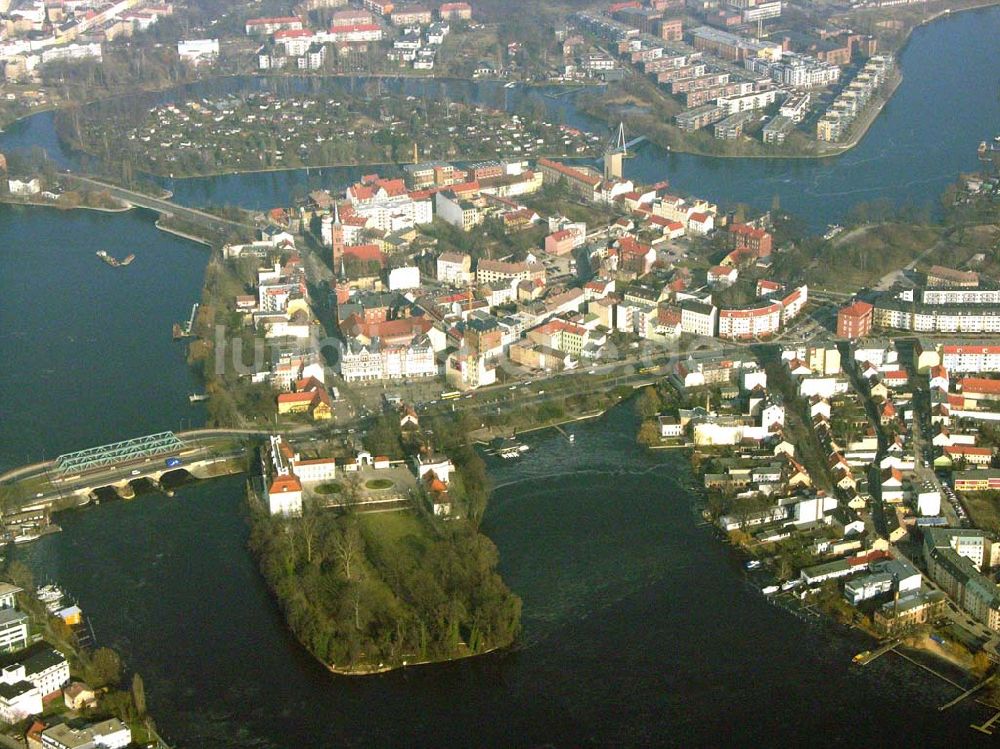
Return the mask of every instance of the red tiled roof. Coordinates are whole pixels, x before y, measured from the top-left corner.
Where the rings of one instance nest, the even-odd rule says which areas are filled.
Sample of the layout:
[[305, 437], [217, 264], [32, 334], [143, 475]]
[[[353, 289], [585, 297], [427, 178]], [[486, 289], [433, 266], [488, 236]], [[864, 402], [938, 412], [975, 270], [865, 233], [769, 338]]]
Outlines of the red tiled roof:
[[847, 316], [856, 317], [862, 317], [872, 312], [874, 308], [872, 304], [859, 300], [853, 301], [853, 303], [842, 308], [839, 313]]
[[994, 354], [1000, 354], [1000, 345], [944, 345], [942, 348], [942, 354], [975, 354], [979, 355]]
[[634, 255], [645, 256], [650, 250], [652, 246], [639, 242], [631, 236], [622, 236], [617, 242], [617, 247], [620, 252]]
[[346, 246], [343, 251], [344, 255], [349, 255], [363, 261], [374, 261], [382, 263], [384, 259], [383, 253], [377, 244], [365, 244], [363, 245], [356, 245]]
[[541, 158], [538, 162], [539, 165], [549, 168], [562, 174], [571, 179], [582, 182], [592, 187], [596, 187], [602, 181], [600, 177], [590, 175], [582, 171], [551, 160], [546, 158]]
[[992, 448], [986, 447], [980, 447], [964, 445], [945, 446], [943, 451], [950, 455], [969, 455], [992, 456], [993, 452]]
[[1000, 394], [1000, 380], [994, 380], [982, 378], [965, 378], [960, 381], [960, 388], [963, 393], [967, 392], [989, 394]]
[[307, 391], [303, 392], [298, 392], [280, 393], [277, 398], [277, 403], [282, 404], [310, 403], [315, 399], [317, 394], [312, 391]]
[[277, 476], [272, 482], [270, 486], [269, 493], [279, 493], [301, 491], [302, 487], [297, 477], [293, 475], [287, 476]]

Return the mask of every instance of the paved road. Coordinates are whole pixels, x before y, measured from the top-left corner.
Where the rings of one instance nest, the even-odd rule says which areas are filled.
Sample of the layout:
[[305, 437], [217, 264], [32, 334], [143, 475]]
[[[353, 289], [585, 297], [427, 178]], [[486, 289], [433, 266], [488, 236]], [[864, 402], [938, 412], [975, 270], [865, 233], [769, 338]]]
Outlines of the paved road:
[[[26, 506], [52, 502], [85, 488], [90, 489], [141, 478], [148, 478], [151, 474], [168, 469], [164, 462], [167, 456], [156, 456], [75, 475], [66, 480], [53, 476], [52, 483], [54, 488], [23, 500], [22, 505]], [[196, 447], [182, 453], [182, 463], [175, 468], [178, 470], [185, 469], [188, 465], [210, 460], [216, 462], [244, 456], [246, 453], [245, 449], [231, 450], [224, 453], [217, 453], [209, 447]]]
[[226, 231], [237, 229], [245, 230], [254, 226], [249, 223], [230, 220], [196, 209], [182, 206], [168, 200], [157, 198], [127, 189], [96, 179], [75, 174], [71, 174], [68, 178], [105, 191], [115, 198], [136, 206], [172, 215], [178, 218], [197, 224], [208, 225], [214, 228]]

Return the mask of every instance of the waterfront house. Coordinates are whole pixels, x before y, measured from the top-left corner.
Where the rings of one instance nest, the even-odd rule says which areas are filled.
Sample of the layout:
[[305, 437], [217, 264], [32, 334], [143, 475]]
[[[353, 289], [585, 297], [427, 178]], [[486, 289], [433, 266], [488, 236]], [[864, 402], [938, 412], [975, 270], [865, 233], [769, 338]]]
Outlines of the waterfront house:
[[658, 417], [660, 429], [660, 434], [662, 438], [674, 438], [682, 436], [683, 430], [676, 416], [662, 415]]
[[947, 599], [941, 591], [919, 590], [885, 603], [874, 613], [874, 623], [878, 629], [888, 635], [907, 630], [935, 619], [942, 615], [946, 609]]
[[95, 691], [83, 681], [73, 681], [63, 689], [63, 695], [64, 703], [68, 709], [77, 711], [94, 708], [97, 704], [97, 697]]
[[302, 487], [297, 477], [293, 475], [276, 476], [269, 486], [267, 493], [269, 511], [271, 515], [300, 515], [302, 510]]
[[27, 646], [29, 616], [12, 608], [2, 608], [0, 612], [0, 651], [9, 651], [22, 649]]
[[39, 178], [34, 178], [26, 181], [15, 179], [8, 179], [8, 189], [10, 194], [20, 197], [29, 197], [38, 194], [41, 190], [41, 184]]
[[419, 479], [424, 480], [429, 473], [433, 473], [437, 478], [447, 485], [450, 481], [450, 476], [454, 472], [455, 468], [451, 460], [447, 456], [427, 451], [419, 453], [414, 459], [414, 463], [417, 473]]
[[[23, 592], [23, 589], [10, 583], [0, 582], [0, 609], [9, 609], [16, 608], [16, 594]], [[4, 512], [5, 520], [8, 520], [9, 514]]]
[[130, 728], [117, 718], [111, 718], [100, 722], [81, 725], [74, 721], [72, 725], [63, 722], [45, 729], [41, 734], [42, 746], [48, 749], [124, 749], [132, 744], [132, 736]]
[[37, 687], [22, 678], [16, 678], [14, 674], [8, 675], [5, 671], [0, 681], [0, 720], [9, 724], [14, 724], [31, 716], [40, 714], [43, 710], [41, 695]]

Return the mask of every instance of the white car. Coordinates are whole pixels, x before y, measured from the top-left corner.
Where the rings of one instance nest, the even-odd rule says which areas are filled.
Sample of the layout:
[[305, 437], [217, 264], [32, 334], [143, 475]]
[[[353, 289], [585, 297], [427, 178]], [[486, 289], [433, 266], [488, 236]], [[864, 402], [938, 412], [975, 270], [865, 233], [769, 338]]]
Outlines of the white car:
[[131, 475], [134, 476], [138, 475], [142, 472], [138, 469], [134, 469], [131, 471]]

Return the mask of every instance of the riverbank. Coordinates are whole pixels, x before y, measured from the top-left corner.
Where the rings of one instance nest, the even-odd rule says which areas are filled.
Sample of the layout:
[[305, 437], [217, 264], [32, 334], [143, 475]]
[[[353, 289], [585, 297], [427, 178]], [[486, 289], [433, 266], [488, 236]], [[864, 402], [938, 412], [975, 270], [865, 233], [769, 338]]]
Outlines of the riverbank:
[[520, 630], [520, 600], [509, 591], [496, 570], [496, 548], [457, 507], [463, 487], [472, 490], [476, 472], [456, 457], [457, 474], [449, 483], [451, 510], [446, 519], [432, 514], [426, 499], [413, 495], [411, 507], [390, 512], [367, 512], [357, 509], [336, 513], [305, 504], [300, 516], [269, 515], [259, 492], [250, 484], [246, 490], [251, 533], [248, 545], [295, 638], [330, 672], [342, 676], [367, 676], [415, 666], [438, 664], [503, 650], [515, 642]]
[[365, 666], [354, 668], [346, 668], [323, 664], [330, 672], [338, 676], [353, 677], [380, 675], [402, 670], [424, 666], [439, 665], [472, 659], [498, 653], [502, 650], [507, 650], [508, 648], [493, 648], [476, 653], [466, 653], [440, 659], [432, 659], [412, 662], [404, 661], [399, 664], [391, 665]]
[[43, 200], [28, 198], [21, 198], [7, 194], [0, 194], [0, 203], [13, 206], [39, 207], [54, 208], [60, 210], [67, 211], [80, 209], [112, 214], [123, 213], [131, 210], [135, 206], [129, 205], [122, 205], [119, 207], [108, 207], [79, 204], [72, 205], [59, 203], [54, 201]]
[[469, 439], [484, 445], [497, 438], [512, 438], [520, 435], [532, 433], [548, 429], [552, 429], [566, 425], [590, 420], [604, 415], [611, 406], [608, 408], [552, 421], [528, 428], [518, 429], [506, 427], [484, 427], [469, 433]]
[[[864, 114], [855, 124], [849, 139], [841, 143], [822, 143], [802, 132], [798, 149], [782, 146], [771, 149], [755, 140], [752, 144], [728, 141], [720, 142], [713, 138], [704, 138], [712, 147], [697, 146], [698, 133], [685, 133], [661, 120], [631, 128], [635, 134], [642, 134], [659, 147], [674, 153], [710, 158], [744, 160], [776, 160], [805, 161], [835, 158], [852, 150], [861, 143], [902, 82], [902, 74], [898, 66], [899, 57], [908, 45], [914, 31], [939, 19], [968, 11], [982, 10], [1000, 5], [1000, 0], [971, 0], [960, 7], [940, 9], [925, 17], [912, 20], [906, 28], [899, 44], [886, 50], [897, 58], [897, 73], [889, 90], [876, 98], [866, 109]], [[647, 97], [657, 97], [671, 113], [678, 106], [675, 100], [646, 78], [641, 78], [641, 86], [647, 91], [639, 98], [632, 93], [633, 105], [648, 108], [653, 104]], [[630, 119], [641, 123], [642, 115], [632, 118], [619, 112], [585, 107], [580, 110], [612, 127], [624, 118], [627, 126]], [[735, 150], [729, 152], [718, 148]]]
[[182, 231], [182, 230], [170, 227], [164, 224], [161, 219], [157, 219], [154, 223], [157, 229], [166, 233], [204, 245], [210, 248], [214, 246], [212, 241], [202, 236], [197, 236], [193, 234]]

